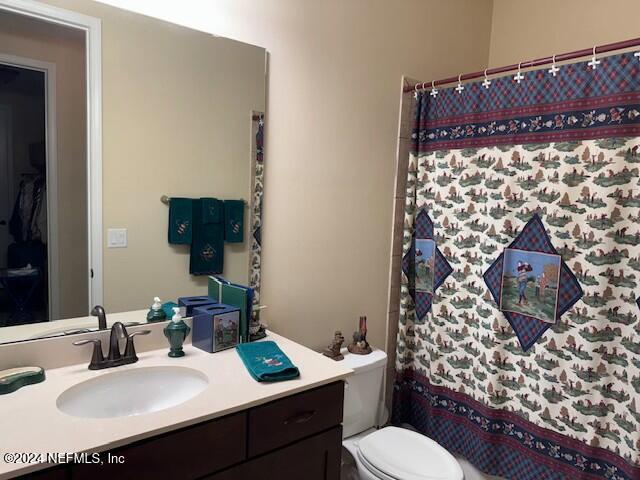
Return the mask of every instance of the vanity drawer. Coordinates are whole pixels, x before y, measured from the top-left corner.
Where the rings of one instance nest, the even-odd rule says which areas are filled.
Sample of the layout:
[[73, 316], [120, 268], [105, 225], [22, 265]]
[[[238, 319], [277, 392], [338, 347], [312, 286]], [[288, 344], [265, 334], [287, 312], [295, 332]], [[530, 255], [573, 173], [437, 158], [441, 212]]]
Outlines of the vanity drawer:
[[[111, 451], [112, 455], [123, 456], [124, 464], [115, 464], [93, 465], [80, 464], [72, 466], [72, 479], [87, 479], [91, 480], [125, 478], [158, 480], [163, 479], [195, 479], [246, 460], [246, 413], [242, 412], [178, 431]], [[107, 457], [104, 452], [101, 457]]]
[[249, 410], [248, 425], [248, 456], [253, 457], [311, 435], [341, 424], [343, 416], [343, 405], [344, 383], [340, 381], [334, 383], [278, 400]]

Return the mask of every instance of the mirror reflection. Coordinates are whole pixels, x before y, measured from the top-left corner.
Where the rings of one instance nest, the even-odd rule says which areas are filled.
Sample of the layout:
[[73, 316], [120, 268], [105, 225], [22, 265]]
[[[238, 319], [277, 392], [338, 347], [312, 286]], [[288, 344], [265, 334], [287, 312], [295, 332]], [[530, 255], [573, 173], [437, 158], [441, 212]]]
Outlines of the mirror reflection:
[[[207, 275], [218, 274], [232, 282], [247, 285], [259, 281], [259, 259], [252, 225], [256, 185], [262, 189], [261, 165], [255, 165], [259, 154], [259, 132], [265, 105], [265, 51], [261, 48], [225, 39], [103, 5], [88, 2], [68, 8], [101, 19], [101, 85], [91, 85], [88, 36], [85, 31], [0, 10], [0, 328], [0, 343], [85, 332], [100, 327], [97, 303], [105, 308], [108, 323], [111, 313], [148, 309], [158, 296], [163, 303], [194, 295], [207, 295]], [[100, 99], [102, 111], [99, 124], [87, 120]], [[102, 149], [91, 148], [101, 142]]]

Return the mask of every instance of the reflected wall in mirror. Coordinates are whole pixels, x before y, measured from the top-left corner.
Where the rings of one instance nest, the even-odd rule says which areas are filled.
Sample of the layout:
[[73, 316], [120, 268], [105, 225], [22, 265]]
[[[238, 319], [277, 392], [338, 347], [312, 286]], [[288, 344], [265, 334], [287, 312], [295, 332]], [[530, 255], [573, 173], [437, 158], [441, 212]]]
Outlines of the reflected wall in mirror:
[[[169, 207], [160, 201], [161, 196], [245, 201], [243, 242], [223, 244], [224, 266], [221, 275], [235, 283], [259, 285], [259, 276], [261, 208], [253, 204], [261, 199], [262, 177], [256, 183], [257, 119], [265, 109], [265, 49], [214, 36], [94, 2], [69, 0], [52, 0], [46, 4], [101, 20], [101, 92], [86, 79], [92, 68], [87, 31], [9, 12], [0, 7], [0, 235], [0, 344], [97, 328], [98, 321], [87, 314], [99, 296], [108, 313], [146, 309], [157, 295], [164, 301], [175, 301], [178, 297], [207, 294], [207, 275], [190, 275], [191, 245], [171, 245], [168, 240]], [[86, 146], [96, 132], [102, 140], [102, 168], [91, 172], [92, 150]], [[91, 96], [99, 93], [102, 103], [101, 126], [87, 121]], [[102, 207], [97, 216], [90, 202], [102, 187]], [[100, 249], [103, 267], [90, 259]], [[91, 232], [102, 229], [102, 238], [93, 239]], [[118, 233], [126, 231], [124, 247]], [[260, 214], [256, 231], [255, 211]]]

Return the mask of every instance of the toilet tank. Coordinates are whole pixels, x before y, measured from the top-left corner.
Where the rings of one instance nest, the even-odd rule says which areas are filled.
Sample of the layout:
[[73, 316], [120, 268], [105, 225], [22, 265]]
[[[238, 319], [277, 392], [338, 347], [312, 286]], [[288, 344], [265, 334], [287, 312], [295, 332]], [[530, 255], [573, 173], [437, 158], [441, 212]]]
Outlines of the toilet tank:
[[344, 361], [346, 367], [351, 368], [354, 372], [345, 382], [343, 429], [343, 437], [344, 439], [378, 425], [378, 420], [381, 410], [383, 394], [383, 380], [387, 357], [383, 350], [373, 350], [371, 354], [365, 355], [352, 354], [343, 348]]

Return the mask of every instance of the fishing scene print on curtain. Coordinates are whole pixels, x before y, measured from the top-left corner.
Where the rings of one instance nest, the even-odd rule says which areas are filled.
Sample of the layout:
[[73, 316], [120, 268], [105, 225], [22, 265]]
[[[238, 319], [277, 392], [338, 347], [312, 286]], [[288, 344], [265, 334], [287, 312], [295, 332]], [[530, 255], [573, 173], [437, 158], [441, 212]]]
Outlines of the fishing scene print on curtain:
[[[404, 228], [400, 316], [393, 415], [396, 423], [408, 422], [449, 450], [463, 455], [486, 473], [521, 480], [606, 478], [616, 480], [640, 478], [640, 155], [640, 58], [628, 53], [603, 58], [595, 71], [585, 62], [562, 66], [556, 77], [543, 70], [527, 71], [520, 83], [510, 76], [494, 79], [487, 90], [480, 82], [465, 85], [463, 92], [442, 88], [434, 98], [427, 93], [418, 94], [412, 151], [410, 155]], [[451, 269], [437, 277], [438, 266]]]

